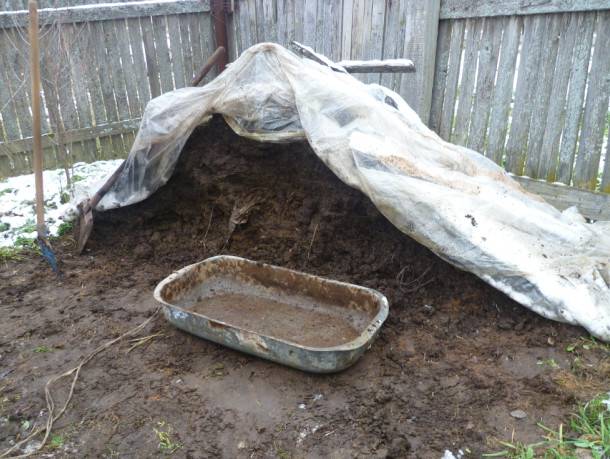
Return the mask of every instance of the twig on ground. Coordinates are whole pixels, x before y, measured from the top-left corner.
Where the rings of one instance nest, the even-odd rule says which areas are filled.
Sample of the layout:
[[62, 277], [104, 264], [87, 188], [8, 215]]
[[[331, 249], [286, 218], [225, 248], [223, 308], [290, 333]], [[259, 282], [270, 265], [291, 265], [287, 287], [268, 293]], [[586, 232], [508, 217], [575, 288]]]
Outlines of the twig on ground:
[[312, 237], [312, 238], [309, 245], [306, 257], [306, 261], [305, 264], [307, 264], [309, 260], [312, 248], [317, 234], [319, 223], [316, 223]]
[[[53, 425], [65, 412], [72, 398], [77, 381], [82, 367], [90, 361], [97, 355], [127, 337], [136, 334], [147, 326], [159, 313], [161, 307], [157, 307], [153, 314], [145, 321], [116, 338], [109, 341], [103, 344], [98, 347], [81, 361], [77, 366], [65, 372], [50, 378], [45, 385], [45, 395], [47, 406], [48, 415], [46, 425], [35, 429], [32, 433], [22, 440], [14, 444], [12, 447], [0, 454], [0, 458], [20, 459], [29, 457], [41, 450], [45, 445], [50, 435]], [[61, 409], [55, 415], [55, 402], [51, 392], [51, 388], [54, 383], [73, 374], [72, 381], [67, 399]], [[40, 444], [27, 453], [14, 456], [8, 456], [14, 451], [44, 432], [44, 436]]]
[[406, 283], [403, 282], [405, 272], [407, 267], [405, 265], [399, 272], [396, 277], [399, 283], [399, 289], [404, 293], [413, 293], [434, 281], [436, 277], [432, 277], [424, 281], [423, 282], [424, 277], [428, 274], [432, 267], [429, 267], [421, 274], [415, 279]]
[[216, 207], [212, 206], [211, 208], [210, 215], [208, 223], [206, 230], [204, 234], [203, 240], [202, 242], [205, 250], [207, 250], [206, 242], [207, 236], [209, 232], [211, 225], [213, 216], [214, 208]]
[[147, 344], [153, 339], [157, 337], [161, 337], [166, 335], [163, 333], [157, 333], [140, 338], [136, 338], [129, 340], [129, 343], [133, 343], [131, 347], [128, 349], [127, 353], [131, 352], [134, 349], [140, 346]]

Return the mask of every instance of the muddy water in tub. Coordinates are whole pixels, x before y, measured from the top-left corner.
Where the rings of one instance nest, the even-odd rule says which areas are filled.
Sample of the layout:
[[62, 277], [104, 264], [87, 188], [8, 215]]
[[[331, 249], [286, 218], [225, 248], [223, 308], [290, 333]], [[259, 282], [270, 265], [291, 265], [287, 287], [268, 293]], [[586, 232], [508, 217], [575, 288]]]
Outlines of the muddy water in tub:
[[197, 301], [183, 307], [217, 321], [221, 321], [239, 328], [309, 347], [328, 347], [344, 344], [357, 338], [362, 332], [371, 319], [366, 313], [335, 305], [327, 304], [305, 297], [296, 297], [292, 296], [285, 298], [281, 295], [257, 295], [218, 291], [209, 291], [205, 297], [199, 297]]

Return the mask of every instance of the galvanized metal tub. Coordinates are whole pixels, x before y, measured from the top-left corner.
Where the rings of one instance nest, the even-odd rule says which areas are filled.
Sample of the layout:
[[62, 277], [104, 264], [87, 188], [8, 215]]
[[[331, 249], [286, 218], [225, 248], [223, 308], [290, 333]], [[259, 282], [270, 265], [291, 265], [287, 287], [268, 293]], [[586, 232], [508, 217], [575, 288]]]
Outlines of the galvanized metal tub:
[[386, 297], [375, 290], [233, 256], [216, 256], [181, 269], [160, 282], [154, 292], [155, 299], [164, 305], [164, 314], [168, 321], [177, 327], [195, 335], [238, 350], [309, 372], [324, 373], [340, 371], [350, 366], [369, 348], [388, 314], [388, 303]]

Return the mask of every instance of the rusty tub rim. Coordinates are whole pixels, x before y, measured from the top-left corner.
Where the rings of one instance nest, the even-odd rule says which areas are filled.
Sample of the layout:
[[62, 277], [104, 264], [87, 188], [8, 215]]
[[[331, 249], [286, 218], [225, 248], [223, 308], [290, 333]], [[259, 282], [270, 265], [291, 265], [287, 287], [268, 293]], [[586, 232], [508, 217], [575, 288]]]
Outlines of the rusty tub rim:
[[[187, 314], [198, 316], [209, 322], [242, 332], [264, 337], [273, 341], [295, 347], [312, 352], [348, 352], [357, 350], [371, 343], [388, 316], [389, 310], [389, 304], [387, 298], [380, 291], [359, 285], [340, 281], [296, 270], [232, 255], [216, 255], [188, 265], [172, 273], [157, 284], [153, 294], [155, 300], [167, 307], [179, 310]], [[315, 279], [321, 282], [345, 288], [351, 288], [373, 295], [379, 308], [377, 313], [357, 338], [339, 345], [327, 347], [313, 347], [286, 340], [270, 335], [263, 334], [258, 331], [244, 328], [209, 317], [168, 302], [164, 300], [161, 293], [164, 287], [178, 279], [198, 265], [224, 260], [229, 260], [267, 267]]]

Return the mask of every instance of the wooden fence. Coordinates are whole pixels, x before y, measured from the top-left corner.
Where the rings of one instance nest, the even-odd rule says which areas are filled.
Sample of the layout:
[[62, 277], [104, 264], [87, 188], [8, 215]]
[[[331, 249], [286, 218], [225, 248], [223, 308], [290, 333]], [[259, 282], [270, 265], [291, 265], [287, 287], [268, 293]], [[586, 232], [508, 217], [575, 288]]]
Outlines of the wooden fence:
[[236, 55], [256, 43], [266, 41], [276, 42], [288, 47], [293, 39], [311, 47], [335, 61], [346, 59], [383, 59], [407, 57], [413, 61], [417, 70], [409, 74], [355, 74], [364, 82], [382, 84], [400, 93], [411, 106], [426, 120], [429, 115], [432, 90], [439, 8], [440, 0], [278, 0], [238, 0], [229, 24], [231, 34], [232, 54]]
[[[441, 9], [430, 125], [445, 139], [481, 152], [513, 173], [551, 182], [559, 182], [582, 189], [610, 191], [610, 148], [607, 137], [610, 82], [610, 2], [535, 2], [529, 7], [518, 6], [520, 2], [464, 2], [456, 0], [445, 0]], [[593, 11], [604, 6], [605, 10]]]
[[[179, 2], [142, 2], [92, 8], [86, 6], [52, 11], [41, 10], [41, 49], [43, 88], [43, 144], [45, 148], [45, 168], [57, 168], [67, 156], [68, 163], [123, 157], [130, 149], [144, 107], [151, 98], [175, 88], [184, 87], [215, 49], [209, 2], [188, 0]], [[0, 15], [0, 176], [15, 175], [31, 171], [31, 118], [28, 73], [27, 12], [17, 12]], [[75, 1], [43, 1], [42, 6], [63, 6]], [[13, 8], [22, 8], [27, 3], [22, 0], [11, 0]]]

